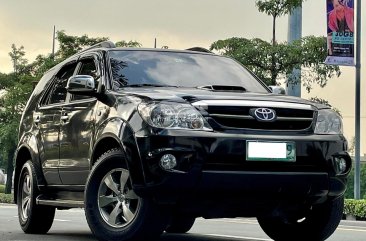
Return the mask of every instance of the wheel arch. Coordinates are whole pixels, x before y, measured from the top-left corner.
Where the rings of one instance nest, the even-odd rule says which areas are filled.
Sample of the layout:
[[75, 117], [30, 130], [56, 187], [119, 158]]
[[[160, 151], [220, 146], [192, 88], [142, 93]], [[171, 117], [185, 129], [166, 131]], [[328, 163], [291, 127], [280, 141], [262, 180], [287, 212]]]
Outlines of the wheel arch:
[[44, 181], [41, 174], [40, 176], [41, 170], [41, 168], [39, 164], [37, 156], [34, 151], [29, 145], [24, 143], [23, 145], [19, 146], [16, 152], [15, 157], [14, 179], [14, 203], [18, 202], [17, 201], [18, 184], [19, 178], [20, 173], [24, 164], [30, 159], [33, 163], [36, 171], [37, 179], [37, 184], [40, 184], [44, 182]]
[[125, 156], [125, 160], [131, 175], [131, 180], [134, 185], [138, 184], [142, 185], [145, 184], [144, 172], [143, 169], [137, 143], [132, 129], [126, 122], [121, 119], [117, 118], [112, 118], [108, 123], [104, 123], [100, 129], [97, 132], [96, 140], [92, 150], [90, 162], [90, 169], [91, 169], [100, 156], [109, 150], [115, 148], [121, 148]]

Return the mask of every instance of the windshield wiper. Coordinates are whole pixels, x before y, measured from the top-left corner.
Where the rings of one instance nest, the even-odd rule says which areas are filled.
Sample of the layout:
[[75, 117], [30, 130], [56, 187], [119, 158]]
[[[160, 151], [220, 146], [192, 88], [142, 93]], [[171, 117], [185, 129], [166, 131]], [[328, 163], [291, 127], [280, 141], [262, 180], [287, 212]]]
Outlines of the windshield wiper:
[[235, 86], [217, 85], [207, 85], [203, 86], [199, 86], [195, 88], [202, 89], [216, 91], [222, 91], [239, 92], [244, 92], [248, 91], [242, 86]]
[[121, 88], [126, 87], [179, 87], [177, 86], [167, 85], [151, 84], [143, 83], [145, 84], [135, 84], [121, 86], [123, 87]]

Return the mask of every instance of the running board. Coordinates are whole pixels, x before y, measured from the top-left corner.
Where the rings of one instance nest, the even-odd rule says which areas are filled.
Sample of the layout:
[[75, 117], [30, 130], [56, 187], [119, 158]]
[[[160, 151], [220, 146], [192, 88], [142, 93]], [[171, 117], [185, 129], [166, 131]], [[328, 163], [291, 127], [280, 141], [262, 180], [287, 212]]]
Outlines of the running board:
[[55, 199], [49, 199], [45, 196], [43, 195], [41, 195], [37, 197], [36, 200], [37, 205], [43, 205], [60, 207], [69, 208], [84, 208], [84, 203], [83, 201], [73, 200]]

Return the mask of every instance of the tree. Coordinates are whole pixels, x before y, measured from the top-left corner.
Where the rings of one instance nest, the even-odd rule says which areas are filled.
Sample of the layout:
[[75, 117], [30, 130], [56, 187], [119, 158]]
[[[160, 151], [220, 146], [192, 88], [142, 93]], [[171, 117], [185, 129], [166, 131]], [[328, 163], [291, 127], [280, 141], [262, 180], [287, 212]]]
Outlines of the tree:
[[266, 13], [268, 15], [272, 16], [273, 23], [272, 26], [272, 45], [276, 45], [276, 22], [277, 18], [282, 16], [288, 14], [296, 8], [302, 5], [303, 0], [257, 0], [256, 5], [259, 11], [262, 12]]
[[123, 41], [116, 42], [116, 47], [142, 47], [142, 43], [141, 45], [140, 43], [136, 41], [131, 41], [133, 40], [126, 42], [128, 41], [121, 40]]
[[329, 78], [340, 75], [340, 70], [338, 66], [328, 65], [323, 64], [326, 54], [326, 37], [308, 36], [291, 43], [278, 43], [274, 46], [269, 42], [257, 38], [253, 39], [239, 38], [234, 37], [224, 40], [218, 40], [211, 45], [210, 49], [219, 51], [220, 53], [231, 57], [239, 61], [269, 85], [276, 85], [278, 80], [284, 80], [289, 76], [293, 77], [288, 80], [294, 82], [300, 81], [290, 74], [294, 68], [298, 69], [302, 68], [301, 77], [303, 84], [309, 92], [313, 84], [317, 84], [324, 88]]
[[59, 49], [56, 54], [56, 57], [60, 59], [65, 59], [70, 56], [80, 51], [84, 48], [94, 45], [100, 42], [106, 41], [109, 39], [105, 37], [91, 38], [86, 35], [82, 35], [81, 37], [69, 35], [66, 34], [64, 30], [62, 30], [57, 32], [56, 37], [59, 43]]
[[11, 52], [9, 52], [9, 55], [13, 64], [13, 70], [15, 74], [19, 74], [19, 73], [26, 65], [28, 61], [28, 60], [24, 58], [25, 54], [24, 47], [22, 46], [18, 48], [17, 48], [15, 44], [12, 44], [11, 48]]
[[[89, 37], [85, 34], [80, 37], [78, 36], [67, 35], [64, 30], [62, 30], [57, 32], [56, 37], [59, 43], [59, 49], [56, 54], [56, 60], [60, 61], [65, 59], [87, 47], [94, 45], [101, 42], [109, 40], [109, 38], [105, 37], [99, 37], [93, 38]], [[130, 40], [131, 41], [127, 41], [124, 40], [116, 42], [116, 46], [119, 47], [140, 47], [142, 46], [139, 42]]]
[[0, 106], [1, 110], [0, 115], [0, 141], [2, 148], [2, 155], [5, 162], [7, 174], [7, 179], [6, 184], [5, 193], [10, 193], [12, 185], [12, 175], [14, 168], [13, 163], [14, 153], [16, 149], [17, 143], [17, 137], [19, 122], [22, 113], [26, 103], [28, 99], [32, 88], [30, 78], [26, 77], [14, 85], [10, 86], [6, 89], [6, 93], [0, 100]]
[[63, 58], [53, 58], [52, 54], [48, 54], [50, 55], [38, 55], [35, 60], [34, 62], [29, 65], [29, 74], [31, 74], [37, 80], [41, 78], [45, 72], [64, 60]]
[[27, 64], [28, 60], [24, 58], [25, 54], [24, 47], [17, 48], [14, 44], [11, 47], [11, 51], [9, 55], [13, 64], [13, 73], [7, 74], [0, 74], [0, 86], [3, 93], [0, 99], [0, 141], [2, 148], [2, 153], [0, 153], [3, 157], [6, 166], [7, 178], [5, 192], [10, 194], [12, 185], [12, 176], [14, 168], [13, 163], [14, 153], [16, 149], [17, 141], [17, 132], [20, 118], [31, 91], [32, 86], [31, 84], [34, 79], [28, 72], [29, 69]]

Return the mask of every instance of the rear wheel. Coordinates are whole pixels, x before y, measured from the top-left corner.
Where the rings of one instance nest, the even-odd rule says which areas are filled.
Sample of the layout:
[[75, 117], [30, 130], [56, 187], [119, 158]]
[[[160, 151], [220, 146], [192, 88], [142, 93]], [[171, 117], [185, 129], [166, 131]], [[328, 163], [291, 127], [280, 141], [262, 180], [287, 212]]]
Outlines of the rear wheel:
[[34, 167], [32, 161], [27, 161], [23, 166], [20, 176], [18, 189], [17, 194], [18, 216], [20, 225], [22, 229], [25, 233], [38, 234], [44, 234], [48, 232], [51, 227], [53, 223], [55, 213], [55, 209], [54, 207], [38, 205], [36, 203], [36, 198], [39, 194], [39, 192], [36, 181], [36, 176]]
[[85, 211], [87, 220], [90, 228], [96, 237], [102, 241], [111, 241], [150, 240], [160, 235], [163, 231], [166, 225], [166, 219], [163, 210], [149, 199], [142, 198], [136, 195], [133, 190], [129, 171], [124, 162], [124, 155], [120, 149], [112, 149], [101, 156], [93, 168], [88, 180], [85, 192]]
[[175, 216], [174, 216], [165, 231], [168, 233], [185, 233], [189, 231], [192, 227], [194, 225], [195, 219], [194, 217], [188, 217], [177, 215]]
[[315, 205], [309, 209], [304, 217], [293, 218], [275, 217], [259, 217], [258, 221], [264, 232], [270, 237], [275, 240], [284, 241], [296, 240], [305, 241], [311, 240], [312, 241], [320, 241], [326, 239], [333, 234], [342, 219], [344, 203], [344, 198], [343, 196], [334, 200], [331, 200], [319, 205]]

